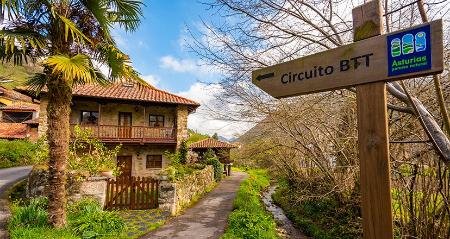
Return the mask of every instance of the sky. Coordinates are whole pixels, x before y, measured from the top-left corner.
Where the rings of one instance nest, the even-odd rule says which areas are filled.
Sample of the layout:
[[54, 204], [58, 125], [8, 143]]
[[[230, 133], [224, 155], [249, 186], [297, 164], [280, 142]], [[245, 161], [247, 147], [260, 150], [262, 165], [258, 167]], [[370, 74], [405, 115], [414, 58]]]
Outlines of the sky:
[[208, 103], [214, 98], [212, 93], [217, 92], [217, 87], [205, 83], [214, 83], [220, 79], [220, 74], [213, 69], [200, 63], [200, 59], [185, 46], [190, 34], [186, 33], [187, 26], [194, 28], [198, 27], [201, 20], [214, 20], [216, 16], [209, 10], [207, 6], [195, 0], [173, 0], [169, 1], [157, 0], [145, 1], [144, 18], [138, 30], [130, 33], [117, 29], [113, 30], [113, 35], [119, 47], [130, 56], [135, 68], [145, 80], [156, 87], [196, 101], [203, 105], [195, 113], [189, 116], [188, 127], [199, 132], [211, 135], [216, 132], [223, 137], [231, 138], [238, 134], [242, 133], [247, 129], [232, 123], [212, 119], [205, 114]]

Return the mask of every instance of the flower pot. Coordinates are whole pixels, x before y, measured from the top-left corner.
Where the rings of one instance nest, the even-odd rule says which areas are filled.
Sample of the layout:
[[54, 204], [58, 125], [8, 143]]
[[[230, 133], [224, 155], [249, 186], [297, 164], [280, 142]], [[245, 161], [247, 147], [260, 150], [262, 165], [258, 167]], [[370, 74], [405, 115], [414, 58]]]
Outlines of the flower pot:
[[111, 170], [107, 171], [102, 171], [101, 170], [100, 175], [103, 176], [111, 178], [115, 176], [113, 176], [113, 171]]

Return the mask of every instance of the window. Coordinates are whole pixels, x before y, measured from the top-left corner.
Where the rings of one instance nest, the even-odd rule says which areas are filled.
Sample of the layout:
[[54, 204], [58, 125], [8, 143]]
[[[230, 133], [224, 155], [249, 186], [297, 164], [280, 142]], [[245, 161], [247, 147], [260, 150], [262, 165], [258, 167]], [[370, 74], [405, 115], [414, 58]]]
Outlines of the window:
[[164, 116], [160, 115], [150, 115], [149, 118], [149, 126], [152, 127], [164, 127]]
[[98, 119], [99, 113], [96, 111], [81, 111], [81, 117], [80, 124], [83, 125], [98, 125]]
[[2, 115], [2, 121], [8, 123], [21, 123], [32, 118], [33, 113], [31, 112], [3, 112]]
[[146, 164], [146, 168], [162, 168], [162, 155], [147, 155]]

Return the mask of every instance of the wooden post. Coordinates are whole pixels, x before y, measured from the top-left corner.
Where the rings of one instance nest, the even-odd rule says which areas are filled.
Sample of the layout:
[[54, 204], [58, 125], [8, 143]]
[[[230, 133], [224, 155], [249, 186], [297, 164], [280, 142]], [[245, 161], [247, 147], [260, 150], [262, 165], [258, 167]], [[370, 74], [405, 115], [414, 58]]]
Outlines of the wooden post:
[[[393, 230], [390, 179], [389, 150], [388, 132], [387, 111], [386, 86], [384, 82], [377, 82], [356, 86], [357, 98], [358, 144], [360, 163], [360, 176], [362, 203], [363, 233], [365, 239], [389, 239], [393, 238]], [[375, 0], [353, 9], [354, 41], [358, 41], [378, 35], [382, 34], [382, 24], [381, 7], [379, 1]]]

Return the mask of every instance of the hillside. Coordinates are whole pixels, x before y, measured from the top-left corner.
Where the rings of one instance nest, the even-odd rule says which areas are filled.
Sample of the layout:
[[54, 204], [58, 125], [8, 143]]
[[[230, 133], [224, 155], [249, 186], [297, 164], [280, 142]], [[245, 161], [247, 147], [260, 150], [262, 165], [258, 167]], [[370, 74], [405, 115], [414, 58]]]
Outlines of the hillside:
[[10, 89], [20, 85], [23, 85], [32, 74], [37, 71], [36, 67], [26, 65], [22, 66], [14, 66], [11, 64], [2, 64], [4, 63], [0, 64], [0, 79], [4, 80], [12, 80], [12, 82], [4, 83], [0, 83], [2, 87], [3, 86]]

